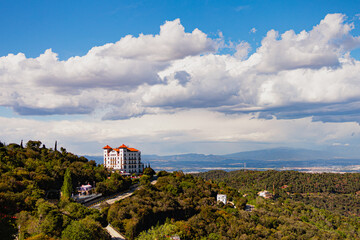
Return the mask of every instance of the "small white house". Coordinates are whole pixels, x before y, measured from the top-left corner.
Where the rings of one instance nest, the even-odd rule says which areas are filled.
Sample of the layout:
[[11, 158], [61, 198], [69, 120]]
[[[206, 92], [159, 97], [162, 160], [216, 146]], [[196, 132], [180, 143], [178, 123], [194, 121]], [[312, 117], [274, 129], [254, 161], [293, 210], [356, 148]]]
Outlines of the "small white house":
[[217, 194], [217, 201], [220, 201], [224, 203], [225, 204], [227, 204], [227, 196], [224, 194]]
[[266, 190], [259, 192], [258, 195], [267, 199], [270, 198], [274, 197], [273, 196], [271, 193]]

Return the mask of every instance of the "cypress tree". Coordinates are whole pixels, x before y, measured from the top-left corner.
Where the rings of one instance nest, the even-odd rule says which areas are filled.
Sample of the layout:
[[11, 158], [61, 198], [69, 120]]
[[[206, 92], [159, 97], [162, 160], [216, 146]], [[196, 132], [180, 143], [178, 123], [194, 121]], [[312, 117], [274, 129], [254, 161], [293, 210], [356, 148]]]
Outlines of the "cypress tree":
[[57, 151], [57, 141], [55, 141], [55, 144], [54, 151]]
[[64, 180], [63, 185], [61, 190], [62, 194], [62, 198], [67, 199], [69, 199], [71, 197], [72, 189], [72, 184], [71, 173], [69, 168], [67, 168], [64, 176]]

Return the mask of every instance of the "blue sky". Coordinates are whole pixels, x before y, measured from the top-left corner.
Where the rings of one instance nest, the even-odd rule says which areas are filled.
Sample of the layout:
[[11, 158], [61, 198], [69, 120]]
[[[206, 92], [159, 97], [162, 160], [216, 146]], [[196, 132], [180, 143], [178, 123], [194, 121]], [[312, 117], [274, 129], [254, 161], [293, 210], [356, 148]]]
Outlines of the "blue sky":
[[[111, 42], [115, 42], [125, 35], [152, 34], [157, 33], [159, 28], [165, 21], [180, 18], [182, 25], [187, 29], [199, 28], [211, 37], [221, 31], [227, 39], [235, 41], [246, 41], [256, 44], [263, 38], [267, 31], [275, 29], [281, 33], [292, 28], [296, 32], [303, 30], [309, 30], [329, 13], [342, 13], [347, 15], [349, 19], [359, 23], [357, 15], [360, 1], [273, 1], [263, 0], [257, 1], [251, 0], [245, 1], [131, 1], [20, 1], [0, 1], [1, 13], [0, 18], [2, 25], [3, 36], [0, 40], [1, 47], [0, 51], [1, 57], [10, 53], [24, 52], [28, 57], [36, 57], [50, 47], [58, 53], [61, 60], [77, 55], [83, 55], [94, 46], [98, 46]], [[256, 34], [248, 34], [252, 28], [256, 28]], [[360, 29], [356, 28], [353, 33], [358, 35]]]
[[100, 154], [101, 147], [107, 144], [115, 146], [124, 143], [143, 150], [145, 154], [168, 154], [193, 152], [218, 154], [282, 146], [322, 149], [348, 149], [351, 154], [359, 154], [360, 144], [360, 77], [360, 38], [359, 1], [250, 1], [0, 1], [0, 20], [2, 27], [0, 42], [0, 119], [2, 131], [2, 141], [9, 142], [32, 139], [41, 140], [49, 146], [56, 140], [70, 151], [80, 154]]

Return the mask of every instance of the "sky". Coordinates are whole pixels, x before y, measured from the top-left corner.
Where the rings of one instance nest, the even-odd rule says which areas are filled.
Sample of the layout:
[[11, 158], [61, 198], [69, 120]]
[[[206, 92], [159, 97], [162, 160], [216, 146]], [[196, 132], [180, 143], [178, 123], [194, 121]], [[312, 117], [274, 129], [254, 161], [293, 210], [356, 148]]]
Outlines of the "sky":
[[53, 147], [55, 141], [70, 152], [81, 155], [101, 155], [103, 145], [115, 147], [125, 144], [141, 150], [143, 154], [157, 154], [162, 155], [188, 153], [222, 154], [278, 147], [304, 148], [331, 151], [357, 156], [360, 152], [360, 1], [306, 1], [255, 0], [241, 1], [110, 1], [71, 1], [39, 0], [35, 1], [3, 0], [0, 4], [0, 141], [8, 143], [40, 139], [47, 147]]

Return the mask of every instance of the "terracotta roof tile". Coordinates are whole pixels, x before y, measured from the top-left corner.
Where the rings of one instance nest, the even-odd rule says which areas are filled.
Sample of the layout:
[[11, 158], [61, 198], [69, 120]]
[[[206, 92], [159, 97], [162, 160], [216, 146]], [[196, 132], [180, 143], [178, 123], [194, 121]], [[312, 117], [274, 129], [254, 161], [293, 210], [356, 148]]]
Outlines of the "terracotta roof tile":
[[130, 151], [134, 151], [137, 152], [140, 151], [134, 148], [126, 148]]

